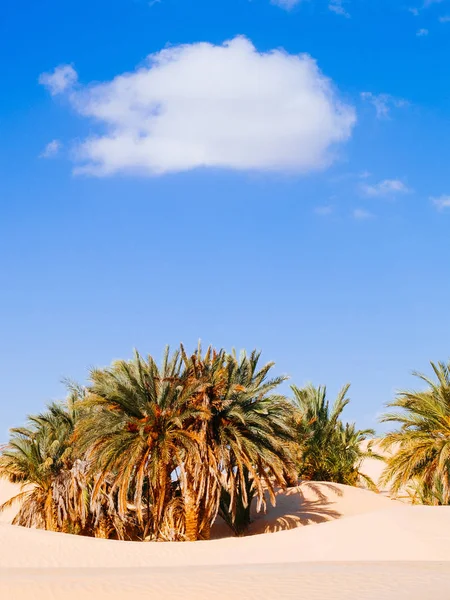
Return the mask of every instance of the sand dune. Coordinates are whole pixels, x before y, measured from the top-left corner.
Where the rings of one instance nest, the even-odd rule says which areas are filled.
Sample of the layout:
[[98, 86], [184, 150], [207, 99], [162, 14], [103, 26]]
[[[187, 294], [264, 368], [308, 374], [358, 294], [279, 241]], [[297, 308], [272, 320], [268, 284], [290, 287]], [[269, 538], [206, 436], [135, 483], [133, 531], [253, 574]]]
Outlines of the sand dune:
[[[184, 543], [138, 543], [101, 540], [22, 528], [0, 523], [0, 597], [8, 599], [81, 598], [111, 599], [120, 598], [228, 598], [234, 596], [245, 598], [323, 598], [336, 599], [353, 597], [376, 598], [431, 598], [450, 589], [450, 510], [445, 507], [407, 506], [368, 491], [334, 484], [304, 483], [278, 495], [277, 507], [255, 517], [250, 536], [243, 538], [224, 537], [206, 542]], [[215, 531], [216, 538], [225, 535], [219, 524]], [[367, 589], [367, 593], [358, 596], [358, 590]], [[2, 485], [2, 494], [8, 490]]]
[[437, 561], [450, 560], [450, 512], [447, 508], [398, 506], [388, 509], [341, 519], [315, 526], [243, 538], [228, 538], [206, 542], [184, 543], [141, 543], [109, 541], [20, 528], [4, 524], [0, 525], [0, 568], [83, 568], [158, 567], [260, 564], [268, 563], [272, 564], [307, 561], [373, 561], [396, 560]]
[[[288, 530], [307, 525], [323, 523], [344, 517], [356, 515], [392, 507], [396, 503], [381, 495], [370, 493], [365, 490], [332, 483], [303, 482], [297, 487], [279, 491], [276, 495], [276, 507], [271, 506], [267, 497], [267, 510], [259, 513], [252, 506], [252, 523], [249, 530], [250, 535]], [[228, 528], [219, 518], [212, 530], [212, 538], [230, 537], [230, 532]]]

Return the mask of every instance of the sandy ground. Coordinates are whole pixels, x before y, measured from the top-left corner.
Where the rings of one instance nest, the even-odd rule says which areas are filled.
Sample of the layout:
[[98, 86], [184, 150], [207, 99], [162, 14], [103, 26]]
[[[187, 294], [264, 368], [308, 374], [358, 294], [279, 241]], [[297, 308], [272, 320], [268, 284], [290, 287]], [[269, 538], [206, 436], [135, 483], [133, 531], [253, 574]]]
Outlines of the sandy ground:
[[61, 569], [0, 571], [0, 598], [7, 600], [76, 600], [80, 599], [111, 600], [134, 599], [138, 600], [165, 599], [270, 600], [279, 599], [332, 600], [428, 600], [448, 597], [450, 586], [450, 568], [443, 563], [297, 563], [257, 566], [251, 565], [227, 567], [223, 566], [167, 569], [75, 569], [69, 570]]
[[[214, 528], [214, 539], [207, 542], [183, 543], [135, 543], [100, 540], [14, 527], [6, 522], [0, 523], [0, 598], [7, 600], [33, 600], [89, 598], [114, 600], [121, 598], [257, 598], [360, 599], [369, 600], [381, 598], [407, 600], [450, 596], [450, 507], [409, 506], [368, 491], [334, 484], [304, 483], [279, 495], [276, 508], [269, 507], [266, 514], [255, 515], [249, 537], [237, 539], [225, 536], [224, 526], [219, 523]], [[0, 486], [0, 502], [10, 496], [15, 488], [2, 482]]]

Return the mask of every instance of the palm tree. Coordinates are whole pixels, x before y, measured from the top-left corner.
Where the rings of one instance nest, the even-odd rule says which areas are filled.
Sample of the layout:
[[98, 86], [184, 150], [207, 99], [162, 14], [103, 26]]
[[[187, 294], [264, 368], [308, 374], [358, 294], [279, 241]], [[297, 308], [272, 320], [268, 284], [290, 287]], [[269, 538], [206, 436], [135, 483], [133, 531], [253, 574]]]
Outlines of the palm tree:
[[422, 391], [404, 391], [399, 393], [394, 401], [387, 406], [399, 410], [382, 416], [382, 422], [397, 423], [399, 427], [386, 435], [382, 441], [382, 447], [390, 452], [387, 461], [387, 466], [382, 476], [382, 483], [386, 484], [390, 483], [392, 492], [397, 493], [412, 487], [415, 500], [428, 504], [450, 504], [450, 363], [430, 363], [436, 379], [431, 378], [419, 373], [413, 373], [428, 387]]
[[45, 412], [29, 417], [28, 427], [12, 429], [10, 443], [3, 447], [0, 459], [0, 476], [22, 486], [21, 492], [0, 506], [0, 511], [17, 504], [19, 508], [13, 523], [19, 525], [69, 533], [107, 537], [113, 536], [122, 539], [126, 539], [128, 520], [118, 520], [116, 505], [113, 498], [105, 492], [105, 484], [95, 502], [91, 502], [91, 496], [93, 481], [88, 471], [87, 462], [77, 454], [73, 443], [75, 427], [82, 417], [81, 404], [84, 394], [84, 389], [69, 383], [70, 394], [64, 402], [50, 404]]
[[251, 500], [256, 497], [258, 510], [265, 505], [266, 497], [275, 503], [275, 486], [283, 486], [296, 475], [292, 449], [295, 441], [294, 410], [284, 397], [273, 392], [285, 377], [268, 378], [272, 363], [259, 367], [259, 352], [237, 355], [210, 349], [203, 355], [200, 347], [189, 358], [182, 347], [171, 356], [167, 348], [160, 368], [152, 357], [142, 358], [137, 352], [131, 361], [117, 361], [109, 368], [92, 370], [87, 388], [72, 387], [69, 399], [64, 403], [51, 405], [45, 413], [30, 418], [29, 427], [13, 430], [10, 442], [3, 450], [0, 460], [0, 475], [25, 486], [16, 499], [22, 503], [15, 523], [60, 531], [123, 539], [192, 540], [209, 537], [209, 530], [219, 511], [237, 534], [242, 534], [249, 524]]
[[29, 417], [29, 427], [11, 429], [11, 441], [3, 447], [0, 459], [0, 476], [12, 482], [21, 484], [23, 490], [0, 507], [1, 511], [14, 504], [19, 504], [19, 510], [12, 523], [29, 527], [37, 527], [56, 531], [61, 529], [60, 511], [66, 509], [55, 501], [55, 493], [67, 470], [67, 457], [70, 450], [69, 442], [74, 426], [74, 411], [72, 406], [52, 403], [44, 414]]
[[210, 349], [203, 356], [201, 347], [189, 358], [182, 347], [170, 358], [167, 350], [160, 369], [151, 357], [144, 361], [137, 352], [132, 361], [117, 361], [111, 368], [92, 371], [86, 399], [82, 404], [85, 414], [75, 432], [79, 451], [92, 467], [92, 476], [97, 480], [92, 495], [94, 501], [106, 478], [111, 482], [111, 492], [117, 493], [119, 514], [123, 519], [130, 510], [134, 510], [140, 523], [145, 522], [142, 537], [195, 540], [209, 537], [209, 529], [217, 514], [224, 489], [229, 496], [222, 504], [234, 520], [239, 503], [246, 508], [256, 494], [259, 506], [265, 502], [265, 490], [274, 501], [274, 485], [284, 485], [286, 474], [294, 463], [284, 444], [293, 440], [292, 426], [286, 415], [292, 415], [292, 409], [283, 397], [269, 394], [284, 378], [266, 379], [272, 363], [258, 370], [259, 353], [237, 356]]
[[[273, 362], [258, 369], [260, 353], [254, 350], [249, 356], [244, 351], [238, 359], [235, 353], [216, 352], [209, 349], [203, 357], [200, 349], [188, 359], [182, 348], [186, 369], [199, 384], [196, 396], [208, 413], [208, 417], [200, 425], [201, 438], [207, 455], [205, 462], [213, 475], [210, 479], [214, 488], [209, 490], [208, 497], [215, 498], [206, 514], [206, 533], [218, 510], [236, 533], [243, 534], [250, 521], [250, 507], [252, 498], [256, 496], [259, 510], [265, 503], [265, 491], [271, 500], [275, 504], [274, 486], [285, 486], [288, 474], [292, 477], [294, 462], [290, 450], [294, 435], [292, 407], [283, 396], [271, 393], [286, 377], [267, 378]], [[197, 512], [202, 510], [197, 504]]]
[[161, 537], [166, 511], [174, 493], [173, 474], [184, 470], [187, 455], [193, 464], [200, 464], [198, 437], [190, 424], [205, 417], [203, 407], [194, 406], [189, 400], [194, 390], [182, 373], [179, 351], [170, 356], [167, 349], [160, 369], [152, 357], [145, 360], [136, 352], [133, 361], [116, 361], [110, 368], [92, 370], [90, 376], [91, 380], [83, 406], [85, 413], [76, 430], [78, 448], [88, 461], [96, 481], [92, 496], [94, 502], [106, 481], [111, 481], [111, 493], [117, 493], [118, 512], [121, 519], [125, 519], [131, 507], [135, 510], [138, 522], [143, 526], [142, 537]]
[[341, 420], [342, 413], [350, 401], [347, 395], [350, 385], [346, 384], [341, 390], [332, 406], [327, 399], [325, 386], [316, 387], [309, 385], [301, 389], [295, 386], [291, 388], [294, 394], [294, 405], [297, 411], [297, 420], [298, 441], [300, 446], [299, 467], [299, 476], [305, 480], [326, 481], [350, 485], [357, 485], [361, 480], [372, 489], [376, 489], [374, 482], [360, 470], [363, 459], [369, 456], [379, 458], [369, 450], [363, 450], [361, 443], [374, 435], [373, 429], [357, 430], [354, 424], [344, 424]]
[[363, 485], [373, 491], [378, 492], [377, 486], [370, 476], [361, 471], [364, 459], [369, 459], [383, 460], [382, 456], [373, 451], [371, 443], [364, 445], [365, 441], [373, 437], [375, 433], [374, 429], [357, 430], [355, 423], [345, 423], [345, 425], [339, 427], [336, 433], [337, 439], [339, 440], [335, 447], [335, 458], [334, 462], [335, 468], [335, 474], [334, 478], [336, 482], [348, 485], [355, 486]]

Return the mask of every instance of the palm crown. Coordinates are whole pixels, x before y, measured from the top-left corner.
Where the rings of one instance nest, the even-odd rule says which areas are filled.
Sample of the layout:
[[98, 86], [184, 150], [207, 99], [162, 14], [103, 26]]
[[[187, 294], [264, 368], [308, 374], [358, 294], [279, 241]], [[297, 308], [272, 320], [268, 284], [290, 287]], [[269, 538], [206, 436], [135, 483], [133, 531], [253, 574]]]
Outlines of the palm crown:
[[376, 489], [374, 482], [360, 470], [362, 460], [368, 456], [378, 458], [370, 449], [364, 451], [361, 442], [374, 436], [373, 429], [357, 430], [354, 424], [344, 424], [341, 420], [342, 413], [350, 401], [347, 395], [350, 385], [346, 384], [342, 389], [331, 407], [326, 395], [326, 387], [322, 386], [316, 387], [309, 385], [302, 389], [292, 386], [294, 394], [294, 404], [297, 409], [298, 434], [300, 447], [299, 474], [301, 478], [323, 481], [331, 481], [344, 484], [355, 485], [361, 480], [372, 489]]
[[419, 373], [414, 373], [427, 387], [422, 391], [405, 391], [398, 394], [396, 399], [387, 406], [399, 410], [385, 414], [382, 419], [383, 422], [398, 423], [399, 427], [386, 435], [382, 443], [383, 447], [391, 452], [382, 479], [383, 484], [390, 483], [395, 494], [412, 486], [412, 493], [416, 500], [431, 504], [450, 504], [450, 363], [430, 363], [436, 379], [431, 378]]

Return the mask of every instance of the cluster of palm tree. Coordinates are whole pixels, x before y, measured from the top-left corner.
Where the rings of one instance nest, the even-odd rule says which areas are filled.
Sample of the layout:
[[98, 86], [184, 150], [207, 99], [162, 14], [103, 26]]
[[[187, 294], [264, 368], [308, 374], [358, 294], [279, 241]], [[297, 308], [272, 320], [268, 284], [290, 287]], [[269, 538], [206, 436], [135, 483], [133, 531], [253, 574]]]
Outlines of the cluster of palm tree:
[[409, 500], [415, 503], [433, 505], [450, 505], [450, 363], [432, 363], [433, 378], [414, 372], [421, 382], [423, 389], [416, 391], [402, 391], [387, 405], [390, 411], [381, 417], [381, 422], [396, 425], [394, 429], [377, 440], [373, 440], [374, 430], [357, 430], [354, 425], [339, 421], [343, 410], [348, 403], [348, 385], [342, 389], [332, 407], [328, 404], [325, 387], [315, 388], [311, 386], [301, 389], [292, 386], [299, 421], [297, 427], [303, 442], [298, 463], [300, 477], [313, 480], [330, 481], [352, 485], [363, 484], [371, 489], [376, 489], [374, 483], [361, 469], [363, 460], [367, 458], [381, 459], [386, 463], [378, 484], [389, 489], [391, 495]]
[[[91, 370], [86, 387], [68, 384], [69, 392], [65, 402], [50, 404], [44, 413], [30, 417], [26, 427], [12, 429], [9, 442], [0, 453], [0, 476], [21, 485], [20, 493], [0, 507], [0, 511], [17, 503], [16, 525], [107, 538], [135, 540], [187, 540], [208, 539], [211, 527], [219, 514], [237, 536], [245, 533], [250, 523], [252, 502], [259, 511], [269, 502], [275, 503], [275, 489], [297, 485], [299, 479], [358, 485], [376, 489], [374, 482], [363, 472], [362, 463], [368, 457], [380, 458], [371, 448], [374, 430], [361, 430], [341, 419], [349, 400], [347, 384], [330, 406], [324, 386], [291, 387], [294, 397], [290, 400], [276, 390], [286, 377], [268, 377], [274, 363], [259, 367], [259, 352], [235, 354], [209, 348], [203, 353], [200, 346], [189, 356], [182, 346], [172, 354], [166, 349], [161, 365], [136, 353], [131, 361], [116, 361], [108, 368]], [[388, 453], [382, 483], [390, 483], [395, 494], [406, 489], [414, 500], [429, 504], [450, 504], [450, 364], [432, 365], [438, 381], [420, 376], [428, 387], [422, 392], [402, 392], [391, 405], [401, 411], [384, 415], [384, 422], [398, 422], [400, 427], [383, 438], [380, 446]]]
[[236, 354], [209, 349], [203, 354], [201, 348], [189, 357], [182, 347], [171, 356], [167, 349], [160, 367], [151, 356], [145, 359], [136, 353], [132, 361], [116, 361], [110, 368], [92, 370], [86, 388], [71, 386], [67, 402], [50, 405], [45, 413], [30, 418], [27, 427], [12, 430], [10, 442], [3, 450], [0, 460], [0, 475], [23, 486], [22, 492], [3, 507], [18, 501], [19, 510], [14, 522], [21, 525], [109, 538], [145, 540], [188, 540], [207, 539], [212, 524], [219, 513], [237, 534], [243, 533], [249, 523], [251, 502], [255, 498], [259, 509], [268, 499], [274, 503], [276, 486], [284, 487], [297, 477], [293, 450], [296, 436], [293, 406], [283, 396], [274, 392], [285, 377], [269, 378], [272, 362], [259, 369], [259, 352]]
[[301, 389], [295, 386], [291, 386], [294, 396], [293, 400], [296, 411], [297, 426], [299, 446], [299, 455], [297, 461], [299, 478], [308, 480], [332, 482], [354, 486], [362, 485], [376, 491], [376, 486], [372, 479], [360, 469], [365, 458], [379, 458], [378, 454], [372, 451], [370, 443], [364, 446], [363, 442], [374, 437], [375, 433], [374, 429], [358, 430], [354, 424], [342, 421], [342, 413], [350, 401], [347, 395], [350, 385], [346, 384], [340, 391], [332, 406], [327, 399], [325, 386], [316, 387], [309, 385]]

